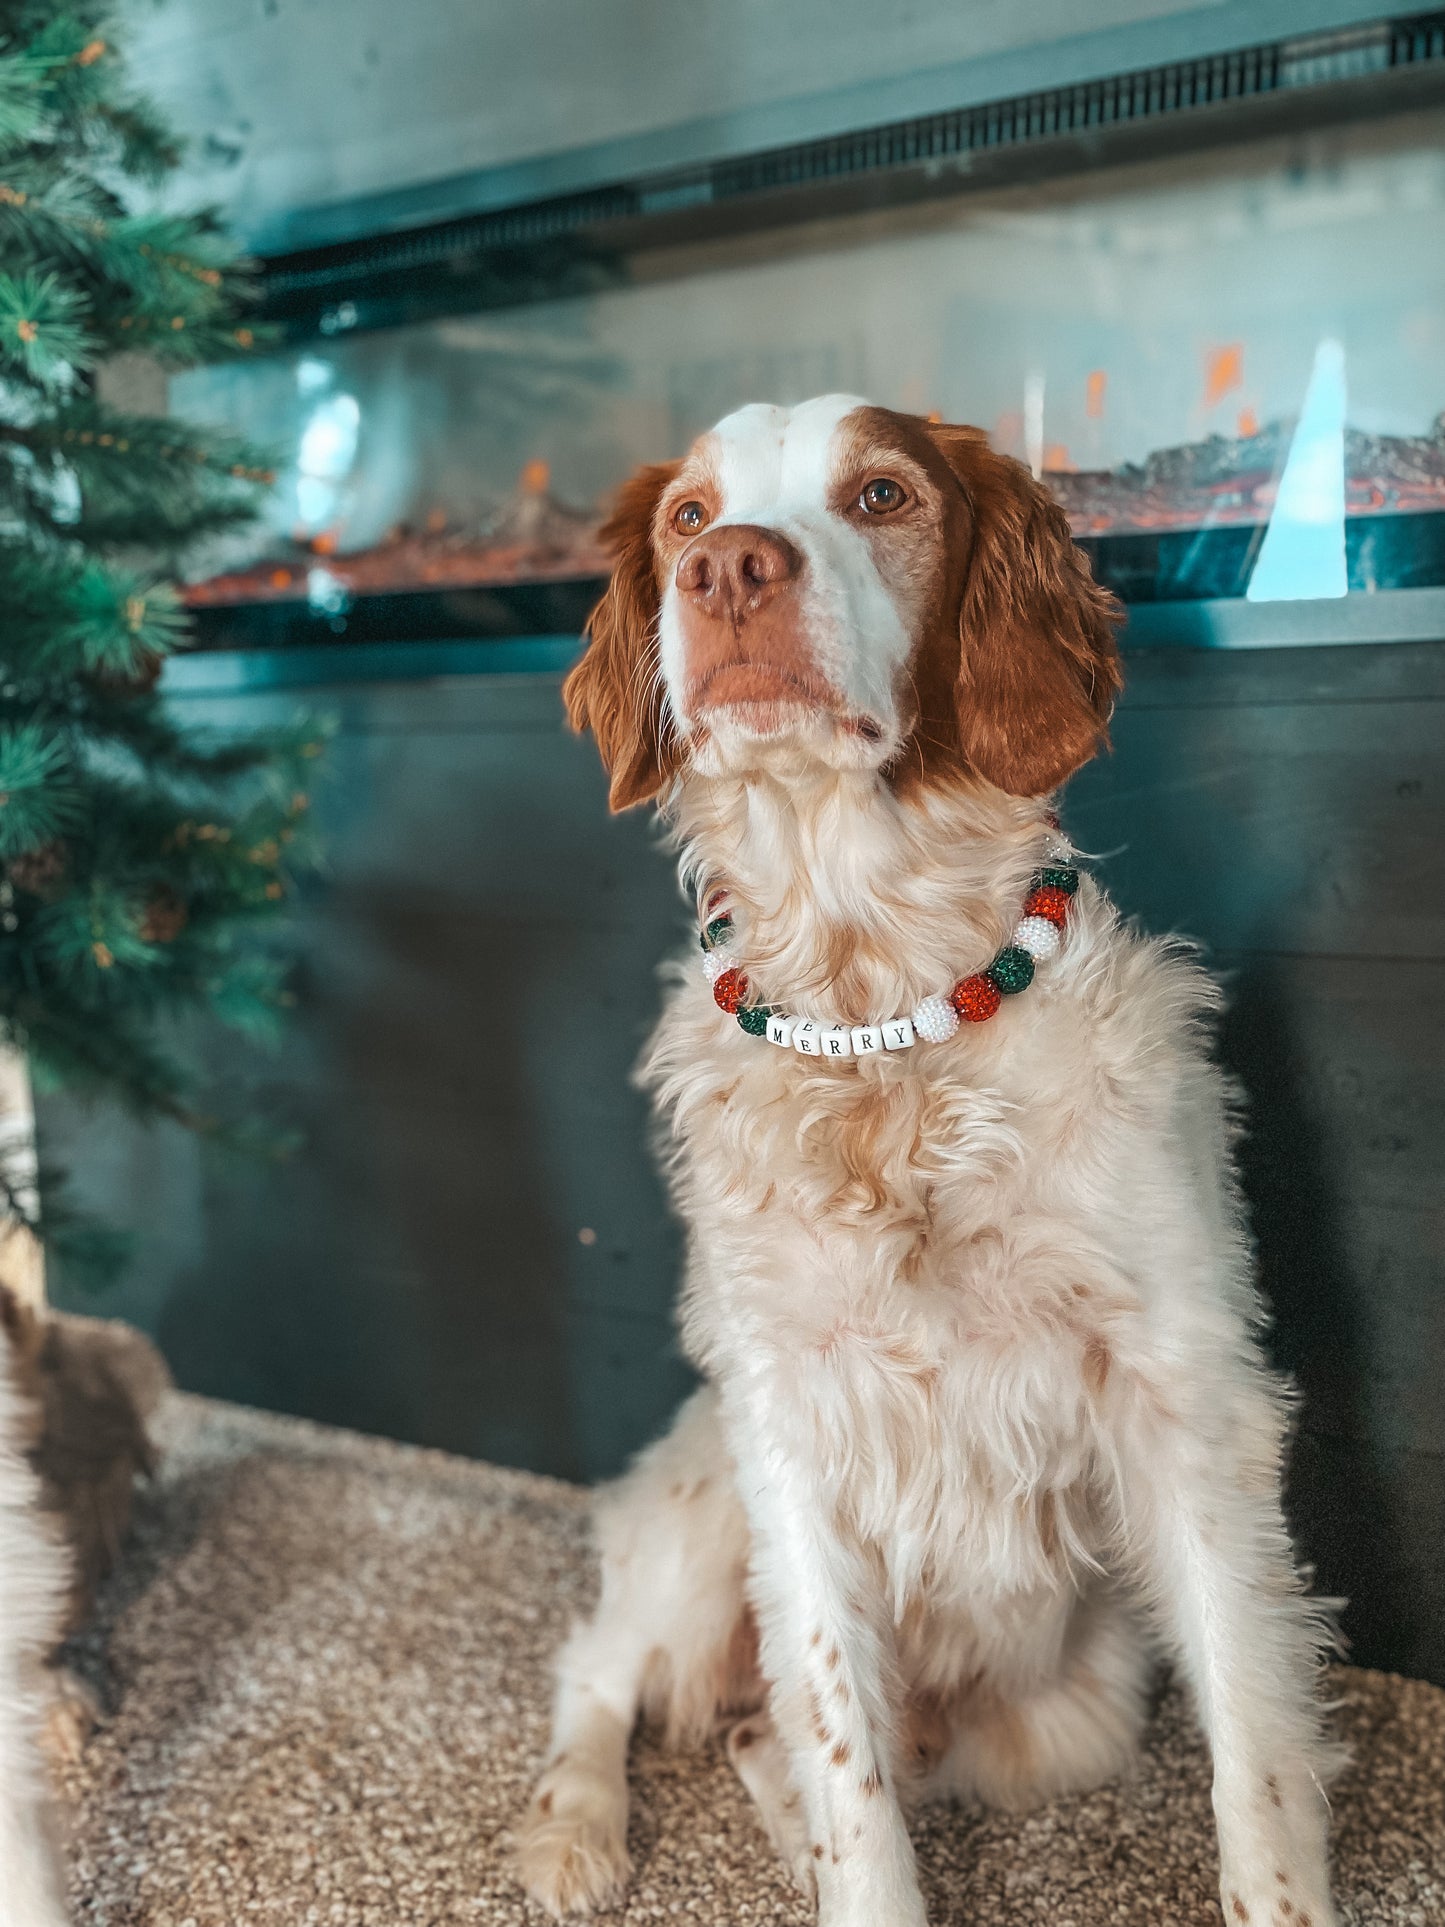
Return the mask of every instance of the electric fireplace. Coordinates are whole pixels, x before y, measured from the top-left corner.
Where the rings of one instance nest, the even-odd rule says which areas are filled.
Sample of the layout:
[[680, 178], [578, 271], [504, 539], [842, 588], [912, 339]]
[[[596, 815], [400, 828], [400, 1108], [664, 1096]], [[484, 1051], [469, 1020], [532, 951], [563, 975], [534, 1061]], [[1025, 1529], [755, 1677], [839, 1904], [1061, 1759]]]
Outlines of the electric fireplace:
[[384, 292], [360, 255], [349, 281], [329, 264], [324, 299], [292, 304], [283, 343], [264, 358], [183, 377], [185, 411], [235, 424], [281, 453], [280, 482], [266, 527], [244, 547], [215, 550], [189, 590], [207, 644], [576, 633], [607, 566], [596, 533], [608, 494], [636, 462], [677, 454], [697, 431], [740, 402], [846, 389], [906, 409], [974, 422], [1048, 480], [1141, 641], [1401, 640], [1445, 633], [1445, 108], [1417, 103], [1398, 112], [988, 186], [955, 176], [879, 207], [797, 203], [787, 221], [691, 221], [674, 210], [659, 240], [634, 219], [629, 246], [546, 253], [497, 293], [497, 275], [390, 270]]

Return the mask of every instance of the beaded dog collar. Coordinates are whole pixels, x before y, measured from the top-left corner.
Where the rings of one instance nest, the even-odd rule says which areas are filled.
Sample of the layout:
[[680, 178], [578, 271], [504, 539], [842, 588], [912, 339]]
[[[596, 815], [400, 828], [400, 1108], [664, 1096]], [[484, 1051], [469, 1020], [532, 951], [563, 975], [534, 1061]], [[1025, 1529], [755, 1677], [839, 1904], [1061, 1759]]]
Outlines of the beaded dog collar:
[[[805, 1056], [837, 1059], [909, 1049], [919, 1042], [946, 1042], [965, 1023], [984, 1023], [996, 1013], [1003, 998], [1023, 992], [1033, 980], [1037, 964], [1056, 956], [1078, 884], [1077, 869], [1053, 863], [1037, 871], [1010, 940], [985, 970], [957, 981], [950, 990], [925, 997], [909, 1015], [857, 1026], [829, 1025], [770, 1006], [751, 1002], [747, 975], [727, 961], [726, 949], [734, 926], [727, 912], [711, 917], [700, 937], [703, 969], [719, 1008], [736, 1018], [743, 1031]], [[1051, 856], [1068, 855], [1067, 850], [1053, 850]]]

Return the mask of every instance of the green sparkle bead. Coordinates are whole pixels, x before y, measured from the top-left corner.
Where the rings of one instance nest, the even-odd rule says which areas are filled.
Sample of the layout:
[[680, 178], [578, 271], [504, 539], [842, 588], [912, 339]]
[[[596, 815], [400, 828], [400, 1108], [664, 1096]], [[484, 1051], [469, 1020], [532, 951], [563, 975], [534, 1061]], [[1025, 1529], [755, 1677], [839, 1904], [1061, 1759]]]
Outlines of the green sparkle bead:
[[736, 1014], [738, 1024], [748, 1035], [759, 1036], [765, 1035], [770, 1012], [769, 1007], [759, 1005], [740, 1008]]
[[1060, 889], [1071, 895], [1076, 893], [1079, 880], [1078, 873], [1075, 869], [1067, 867], [1046, 867], [1037, 872], [1037, 884], [1041, 887], [1051, 887]]
[[1013, 995], [1025, 990], [1032, 981], [1035, 969], [1034, 960], [1029, 952], [1018, 946], [1011, 946], [1004, 949], [984, 973], [1003, 995]]
[[710, 921], [700, 939], [701, 948], [705, 951], [715, 948], [730, 935], [732, 928], [732, 920], [730, 916], [723, 916]]

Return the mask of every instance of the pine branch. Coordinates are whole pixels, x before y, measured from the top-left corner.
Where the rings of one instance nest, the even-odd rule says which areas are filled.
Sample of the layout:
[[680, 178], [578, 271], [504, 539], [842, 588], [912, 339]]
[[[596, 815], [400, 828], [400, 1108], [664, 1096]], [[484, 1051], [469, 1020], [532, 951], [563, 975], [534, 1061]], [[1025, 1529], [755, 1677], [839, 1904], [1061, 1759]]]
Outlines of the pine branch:
[[167, 782], [194, 808], [201, 798], [231, 792], [223, 787], [242, 777], [258, 780], [280, 817], [281, 827], [292, 826], [292, 842], [308, 805], [304, 799], [331, 728], [306, 715], [270, 729], [207, 731], [190, 724], [181, 726], [162, 699], [98, 682], [87, 685], [69, 712], [75, 727], [133, 758], [139, 769]]
[[0, 542], [0, 594], [8, 614], [1, 648], [7, 675], [22, 678], [58, 673], [105, 671], [127, 676], [171, 650], [184, 634], [187, 617], [174, 589], [150, 576], [72, 554], [51, 554]]
[[104, 1288], [124, 1268], [133, 1250], [133, 1238], [97, 1220], [92, 1213], [75, 1207], [70, 1197], [68, 1174], [42, 1159], [36, 1185], [39, 1207], [34, 1228], [43, 1236], [48, 1257], [59, 1260], [71, 1280], [92, 1291]]
[[202, 538], [226, 531], [255, 518], [255, 493], [243, 487], [199, 486], [189, 496], [179, 488], [180, 472], [170, 477], [174, 487], [152, 500], [93, 509], [83, 500], [77, 483], [66, 465], [7, 460], [4, 435], [0, 435], [0, 512], [27, 529], [38, 554], [142, 548], [164, 564], [168, 574], [178, 574], [185, 551]]
[[302, 786], [301, 744], [316, 735], [314, 729], [291, 728], [241, 733], [203, 730], [178, 722], [172, 709], [146, 686], [156, 666], [152, 659], [137, 665], [134, 676], [103, 674], [76, 678], [58, 689], [52, 678], [23, 674], [8, 663], [0, 690], [0, 726], [35, 721], [72, 730], [110, 762], [123, 767], [132, 780], [159, 783], [193, 798], [201, 785], [207, 795], [219, 794], [222, 786], [241, 776], [264, 777], [276, 794], [293, 794]]
[[255, 519], [254, 503], [243, 498], [196, 503], [190, 506], [155, 503], [131, 510], [119, 509], [106, 513], [83, 513], [68, 530], [82, 545], [103, 550], [141, 548], [166, 561], [169, 573], [178, 573], [182, 556], [201, 539], [222, 533]]
[[[127, 503], [161, 494], [184, 495], [213, 482], [270, 485], [276, 476], [264, 453], [236, 435], [162, 417], [129, 415], [106, 407], [89, 395], [61, 403], [28, 425], [0, 429], [0, 436], [27, 447], [38, 460], [65, 461], [87, 501]], [[250, 489], [247, 503], [254, 508], [255, 493]]]
[[58, 57], [41, 50], [7, 48], [0, 52], [0, 154], [32, 138], [43, 122], [46, 110], [44, 90], [58, 63]]
[[251, 353], [274, 337], [274, 330], [240, 319], [233, 314], [190, 320], [181, 312], [158, 315], [145, 314], [107, 295], [103, 304], [98, 302], [94, 326], [115, 347], [143, 352], [168, 368], [183, 368], [233, 359]]
[[66, 1089], [85, 1097], [111, 1096], [138, 1117], [164, 1115], [190, 1125], [196, 1116], [187, 1102], [192, 1086], [181, 1062], [155, 1046], [148, 1035], [149, 1024], [100, 1023], [91, 1004], [52, 983], [41, 996], [27, 989], [6, 1006], [6, 1032], [28, 1055], [38, 1091]]
[[68, 174], [55, 159], [30, 156], [0, 171], [0, 254], [14, 277], [18, 272], [83, 274], [90, 284], [86, 321], [90, 341], [115, 347], [140, 345], [174, 365], [189, 365], [213, 355], [224, 358], [255, 349], [258, 331], [238, 324], [237, 309], [253, 304], [257, 289], [251, 266], [238, 257], [209, 214], [128, 216], [111, 205], [99, 183]]
[[[0, 55], [0, 64], [19, 76], [19, 82], [7, 88], [0, 82], [0, 102], [10, 100], [9, 113], [0, 106], [0, 143], [53, 137], [57, 125], [81, 135], [87, 116], [102, 100], [114, 81], [114, 51], [80, 10], [70, 5], [62, 11], [38, 9], [32, 19], [18, 23], [23, 42], [13, 39]], [[28, 86], [28, 99], [21, 105], [14, 100], [21, 84]]]
[[31, 722], [0, 729], [0, 859], [26, 851], [75, 826], [84, 814], [84, 805], [66, 743], [58, 733]]
[[98, 112], [116, 147], [118, 165], [124, 173], [148, 184], [154, 184], [179, 165], [184, 155], [184, 147], [161, 118], [142, 100], [132, 99], [123, 103], [101, 103]]
[[260, 452], [233, 435], [182, 425], [166, 418], [125, 416], [84, 397], [39, 415], [27, 423], [0, 427], [0, 473], [9, 447], [13, 472], [8, 493], [27, 504], [27, 516], [54, 541], [70, 540], [88, 547], [141, 546], [175, 555], [203, 535], [224, 530], [254, 516], [257, 487], [275, 478]]
[[116, 210], [99, 183], [65, 169], [54, 154], [24, 149], [11, 157], [0, 156], [0, 254], [11, 267], [55, 265], [89, 267], [94, 261], [97, 241]]
[[144, 312], [169, 318], [179, 311], [193, 321], [218, 315], [227, 320], [236, 297], [251, 288], [251, 279], [239, 266], [234, 245], [206, 218], [192, 214], [151, 213], [123, 218], [111, 224], [104, 237], [108, 249], [107, 267], [113, 279], [126, 283]]
[[45, 389], [61, 389], [71, 382], [75, 371], [93, 365], [96, 341], [87, 326], [90, 305], [83, 294], [66, 287], [56, 275], [25, 272], [17, 275], [0, 274], [0, 359]]

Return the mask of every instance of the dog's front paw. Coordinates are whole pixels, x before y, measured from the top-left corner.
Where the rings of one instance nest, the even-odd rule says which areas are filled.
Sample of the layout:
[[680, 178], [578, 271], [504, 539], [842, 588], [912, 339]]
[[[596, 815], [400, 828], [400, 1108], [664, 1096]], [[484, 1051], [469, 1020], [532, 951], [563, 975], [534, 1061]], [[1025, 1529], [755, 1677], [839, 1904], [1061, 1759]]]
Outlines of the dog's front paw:
[[606, 1784], [593, 1776], [554, 1771], [544, 1778], [519, 1828], [513, 1863], [518, 1879], [532, 1897], [557, 1920], [589, 1914], [619, 1898], [632, 1870], [625, 1842], [626, 1814]]

